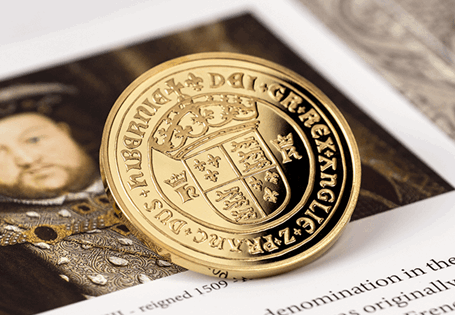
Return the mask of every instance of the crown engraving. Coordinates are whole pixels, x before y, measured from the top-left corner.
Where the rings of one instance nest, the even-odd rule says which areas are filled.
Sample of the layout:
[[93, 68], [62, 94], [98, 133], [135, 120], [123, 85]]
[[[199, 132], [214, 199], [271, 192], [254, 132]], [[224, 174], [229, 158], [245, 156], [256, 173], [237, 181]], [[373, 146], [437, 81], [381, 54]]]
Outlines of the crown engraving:
[[291, 162], [291, 157], [294, 157], [296, 159], [301, 159], [302, 157], [297, 151], [294, 145], [294, 142], [292, 133], [287, 134], [289, 135], [284, 136], [278, 135], [276, 140], [271, 140], [271, 143], [279, 150], [282, 155], [282, 159], [283, 164]]
[[184, 169], [181, 173], [177, 174], [172, 174], [170, 178], [171, 179], [164, 180], [164, 182], [174, 188], [182, 184], [187, 182], [187, 179], [186, 172]]
[[[167, 155], [173, 159], [180, 160], [189, 152], [219, 136], [223, 136], [230, 133], [236, 133], [244, 130], [257, 128], [258, 121], [253, 121], [258, 115], [256, 101], [249, 97], [236, 95], [216, 94], [210, 94], [208, 95], [200, 95], [184, 102], [180, 101], [166, 112], [157, 124], [152, 132], [150, 140], [150, 144], [152, 148]], [[246, 122], [235, 125], [229, 123], [233, 122], [242, 122]]]
[[164, 184], [165, 183], [172, 187], [176, 193], [180, 196], [182, 203], [192, 200], [195, 198], [199, 197], [199, 195], [195, 187], [188, 184], [187, 185], [187, 180], [186, 171], [184, 170], [180, 173], [171, 175], [170, 179], [168, 179], [164, 180]]

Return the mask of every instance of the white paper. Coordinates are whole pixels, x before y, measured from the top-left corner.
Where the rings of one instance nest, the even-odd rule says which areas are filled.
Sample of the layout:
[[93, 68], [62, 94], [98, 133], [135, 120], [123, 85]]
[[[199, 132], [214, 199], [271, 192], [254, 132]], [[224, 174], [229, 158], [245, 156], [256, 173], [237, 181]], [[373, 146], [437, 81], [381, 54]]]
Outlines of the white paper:
[[[156, 314], [182, 314], [186, 312], [190, 314], [276, 314], [284, 315], [293, 314], [287, 308], [296, 305], [301, 311], [297, 312], [295, 307], [291, 308], [297, 313], [318, 314], [347, 314], [354, 309], [359, 314], [405, 314], [411, 310], [420, 311], [448, 303], [452, 305], [455, 301], [455, 286], [447, 285], [450, 289], [445, 289], [437, 281], [450, 281], [455, 284], [455, 265], [434, 272], [426, 265], [431, 259], [448, 261], [455, 254], [450, 243], [454, 236], [452, 227], [455, 196], [455, 192], [449, 193], [368, 218], [350, 223], [339, 241], [321, 258], [307, 266], [280, 276], [243, 282], [226, 281], [227, 287], [212, 291], [201, 295], [196, 289], [204, 293], [203, 285], [219, 284], [221, 279], [200, 275], [190, 271], [125, 290], [117, 292], [71, 306], [49, 312], [49, 314]], [[408, 294], [428, 287], [434, 288], [435, 293], [422, 298], [407, 300], [405, 296], [413, 297]], [[355, 287], [363, 288], [361, 283], [365, 284], [364, 292], [343, 298], [338, 292]], [[421, 268], [426, 274], [409, 279], [405, 272], [413, 276], [416, 268]], [[332, 302], [325, 298], [326, 304], [322, 300], [314, 301], [325, 296], [331, 297]], [[408, 301], [408, 305], [399, 308], [398, 304]], [[432, 282], [444, 291], [440, 292], [431, 283]], [[377, 283], [374, 290], [369, 283]], [[174, 300], [177, 296], [181, 296], [181, 301]], [[335, 293], [340, 299], [336, 299], [331, 293]], [[159, 303], [168, 307], [161, 308]], [[382, 310], [375, 303], [380, 303]]]
[[[117, 315], [161, 313], [170, 314], [306, 314], [417, 314], [425, 310], [429, 314], [443, 314], [443, 310], [455, 309], [455, 257], [455, 252], [451, 243], [455, 236], [452, 226], [455, 219], [455, 192], [451, 192], [377, 215], [350, 223], [339, 241], [324, 256], [307, 266], [277, 277], [241, 282], [228, 281], [187, 272], [51, 311], [47, 314], [113, 314]], [[153, 1], [134, 4], [117, 1], [109, 11], [109, 2], [94, 9], [97, 13], [85, 14], [90, 2], [82, 2], [77, 14], [81, 18], [70, 21], [57, 18], [55, 24], [41, 22], [42, 27], [34, 29], [29, 26], [33, 19], [40, 21], [58, 13], [52, 12], [39, 16], [28, 13], [30, 21], [8, 20], [9, 27], [17, 31], [17, 37], [1, 37], [0, 57], [0, 79], [8, 77], [115, 47], [153, 36], [159, 36], [197, 24], [249, 11], [297, 53], [308, 61], [345, 94], [449, 183], [455, 186], [454, 143], [425, 117], [414, 109], [405, 99], [377, 74], [372, 72], [362, 61], [301, 6], [291, 1], [256, 0], [246, 1], [194, 1]], [[342, 299], [339, 291], [360, 292], [353, 287], [365, 288], [364, 291]], [[449, 267], [438, 269], [434, 263], [427, 265], [431, 259], [446, 262]], [[426, 293], [424, 297], [414, 298], [416, 290]], [[371, 282], [376, 283], [376, 289], [366, 290]], [[419, 269], [426, 273], [409, 279], [409, 275], [416, 275], [420, 273]]]

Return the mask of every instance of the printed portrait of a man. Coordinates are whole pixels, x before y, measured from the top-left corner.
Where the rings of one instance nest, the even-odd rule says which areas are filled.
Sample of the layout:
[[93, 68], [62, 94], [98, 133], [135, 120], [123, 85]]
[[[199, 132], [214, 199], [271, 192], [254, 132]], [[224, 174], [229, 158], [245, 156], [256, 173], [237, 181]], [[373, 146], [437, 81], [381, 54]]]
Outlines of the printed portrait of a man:
[[97, 150], [86, 149], [99, 147], [101, 125], [95, 130], [88, 130], [87, 125], [94, 125], [89, 116], [74, 117], [73, 111], [76, 88], [56, 83], [37, 83], [8, 87], [0, 91], [0, 257], [2, 263], [0, 269], [0, 313], [28, 314], [68, 304], [166, 276], [183, 270], [158, 256], [132, 235], [116, 216], [105, 195], [97, 164]]
[[96, 172], [93, 160], [71, 137], [69, 127], [64, 123], [56, 123], [49, 118], [39, 113], [23, 113], [5, 118], [0, 120], [0, 162], [2, 166], [0, 170], [0, 190], [3, 196], [7, 196], [13, 200], [54, 198], [70, 192], [80, 191], [87, 187], [89, 183], [93, 182]]

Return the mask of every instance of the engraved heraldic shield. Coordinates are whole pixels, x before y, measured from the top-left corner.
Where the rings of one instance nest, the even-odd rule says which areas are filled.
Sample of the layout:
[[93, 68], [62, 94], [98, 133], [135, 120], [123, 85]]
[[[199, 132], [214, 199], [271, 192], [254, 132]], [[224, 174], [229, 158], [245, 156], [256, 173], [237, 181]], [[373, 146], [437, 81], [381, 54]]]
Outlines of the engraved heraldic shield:
[[[199, 213], [211, 211], [223, 219], [235, 224], [249, 224], [258, 223], [272, 218], [285, 208], [290, 198], [290, 186], [280, 165], [258, 130], [259, 123], [257, 105], [258, 100], [237, 95], [225, 95], [209, 94], [182, 100], [165, 114], [155, 128], [149, 141], [154, 162], [155, 183], [163, 198], [180, 208], [185, 208], [196, 217]], [[166, 167], [158, 167], [165, 163]]]
[[265, 276], [281, 273], [316, 259], [336, 240], [352, 214], [360, 188], [360, 158], [352, 133], [340, 112], [324, 94], [296, 73], [259, 58], [228, 53], [205, 53], [182, 57], [151, 69], [126, 89], [114, 106], [106, 124], [100, 159], [107, 170], [104, 174], [108, 193], [128, 227], [160, 253], [167, 254], [172, 262], [205, 274], [234, 279]]

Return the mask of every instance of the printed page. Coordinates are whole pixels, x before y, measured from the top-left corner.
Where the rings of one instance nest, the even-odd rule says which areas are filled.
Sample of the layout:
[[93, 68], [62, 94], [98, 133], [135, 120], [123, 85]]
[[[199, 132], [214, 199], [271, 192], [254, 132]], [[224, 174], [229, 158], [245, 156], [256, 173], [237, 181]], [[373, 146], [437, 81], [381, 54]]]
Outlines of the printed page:
[[435, 0], [422, 2], [415, 0], [389, 0], [367, 1], [362, 2], [333, 0], [325, 1], [301, 1], [302, 5], [312, 11], [324, 24], [379, 73], [405, 97], [451, 137], [455, 139], [455, 116], [453, 100], [455, 74], [454, 70], [455, 30], [453, 23], [454, 8], [444, 1]]
[[[453, 215], [455, 172], [451, 166], [455, 152], [453, 142], [375, 73], [368, 68], [312, 15], [294, 2], [219, 2], [200, 1], [182, 9], [181, 19], [156, 21], [135, 31], [134, 26], [150, 13], [171, 8], [179, 2], [160, 2], [118, 10], [105, 18], [68, 29], [6, 45], [1, 51], [7, 56], [33, 44], [37, 45], [36, 58], [25, 53], [24, 62], [9, 63], [2, 74], [5, 79], [0, 85], [0, 140], [4, 151], [2, 164], [11, 166], [1, 175], [0, 198], [0, 254], [2, 258], [0, 310], [5, 313], [29, 314], [50, 310], [49, 314], [104, 314], [181, 313], [185, 311], [205, 313], [291, 314], [304, 312], [312, 314], [417, 314], [426, 310], [438, 314], [455, 308], [451, 290], [455, 285], [455, 276], [450, 267], [455, 263], [454, 254], [449, 252]], [[180, 56], [203, 51], [228, 51], [253, 55], [284, 65], [308, 79], [329, 96], [345, 115], [358, 142], [362, 163], [362, 186], [358, 204], [348, 228], [337, 243], [320, 259], [291, 273], [264, 279], [225, 279], [227, 271], [213, 270], [214, 277], [208, 277], [184, 270], [148, 249], [118, 220], [104, 195], [97, 163], [101, 134], [108, 111], [121, 91], [140, 74], [164, 61]], [[82, 39], [83, 45], [67, 50], [53, 49], [48, 57], [37, 43], [57, 46], [91, 30], [93, 38], [105, 38], [99, 42]], [[54, 170], [44, 185], [37, 185], [37, 170], [53, 166]], [[125, 25], [131, 25], [130, 32], [119, 32]], [[111, 37], [117, 28], [119, 37]]]

